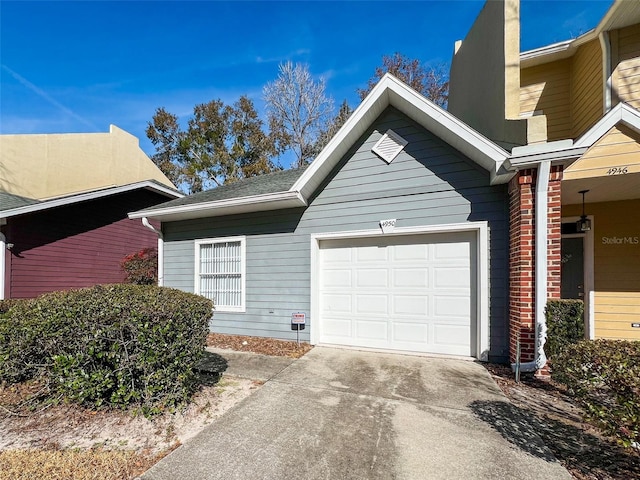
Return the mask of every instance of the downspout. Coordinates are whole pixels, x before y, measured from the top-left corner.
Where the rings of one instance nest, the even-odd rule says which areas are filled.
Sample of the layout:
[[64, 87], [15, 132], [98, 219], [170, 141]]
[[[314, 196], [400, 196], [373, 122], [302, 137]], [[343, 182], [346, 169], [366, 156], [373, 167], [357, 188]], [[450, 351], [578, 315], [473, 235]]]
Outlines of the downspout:
[[534, 372], [544, 367], [548, 361], [543, 348], [546, 341], [547, 329], [545, 311], [547, 300], [547, 276], [548, 272], [547, 265], [548, 223], [548, 187], [550, 174], [551, 160], [540, 162], [538, 167], [535, 198], [535, 304], [534, 308], [535, 320], [535, 348], [533, 361], [521, 364], [521, 372]]
[[7, 249], [6, 238], [4, 234], [0, 232], [0, 300], [5, 299], [5, 284], [6, 262], [6, 253]]
[[164, 246], [163, 235], [161, 231], [157, 229], [148, 221], [147, 217], [142, 217], [142, 224], [146, 227], [153, 231], [158, 237], [158, 242], [157, 246], [158, 254], [158, 286], [164, 286]]

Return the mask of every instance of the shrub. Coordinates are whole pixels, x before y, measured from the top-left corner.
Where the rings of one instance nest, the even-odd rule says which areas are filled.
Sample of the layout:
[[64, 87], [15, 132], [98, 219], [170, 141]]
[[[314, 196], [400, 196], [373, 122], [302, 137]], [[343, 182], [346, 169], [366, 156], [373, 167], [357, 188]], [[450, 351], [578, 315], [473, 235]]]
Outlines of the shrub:
[[125, 256], [121, 262], [121, 268], [125, 273], [125, 282], [140, 285], [157, 285], [158, 259], [157, 249], [153, 248], [145, 248], [137, 252]]
[[569, 345], [556, 357], [552, 374], [553, 378], [565, 384], [585, 408], [589, 418], [597, 423], [606, 433], [616, 436], [620, 442], [627, 446], [640, 441], [640, 341], [594, 340], [596, 341], [582, 341], [574, 345]]
[[548, 357], [552, 359], [565, 348], [570, 344], [574, 344], [584, 339], [584, 303], [580, 300], [551, 300], [547, 302], [545, 311], [548, 330], [547, 333], [547, 340], [544, 349]]
[[21, 299], [2, 299], [4, 300], [0, 300], [0, 315], [7, 313], [12, 306], [20, 302], [25, 301]]
[[70, 401], [97, 407], [102, 405], [123, 407], [137, 404], [145, 414], [152, 414], [186, 401], [199, 384], [194, 367], [203, 355], [213, 305], [209, 299], [176, 290], [159, 287], [121, 284], [95, 287], [67, 292], [54, 292], [14, 306], [5, 318], [0, 318], [0, 380], [14, 382], [39, 376], [47, 378], [53, 394]]

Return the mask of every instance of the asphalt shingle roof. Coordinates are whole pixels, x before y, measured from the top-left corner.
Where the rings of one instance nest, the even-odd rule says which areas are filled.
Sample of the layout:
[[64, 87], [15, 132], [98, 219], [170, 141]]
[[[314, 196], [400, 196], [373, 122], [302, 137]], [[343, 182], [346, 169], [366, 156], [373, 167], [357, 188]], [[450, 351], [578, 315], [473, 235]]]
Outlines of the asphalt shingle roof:
[[24, 197], [8, 193], [9, 192], [0, 191], [0, 211], [8, 210], [34, 204], [41, 202], [38, 200]]
[[305, 168], [284, 170], [240, 180], [236, 182], [222, 185], [213, 189], [197, 193], [181, 198], [176, 199], [145, 209], [146, 211], [188, 205], [218, 201], [287, 191], [296, 181], [302, 174]]

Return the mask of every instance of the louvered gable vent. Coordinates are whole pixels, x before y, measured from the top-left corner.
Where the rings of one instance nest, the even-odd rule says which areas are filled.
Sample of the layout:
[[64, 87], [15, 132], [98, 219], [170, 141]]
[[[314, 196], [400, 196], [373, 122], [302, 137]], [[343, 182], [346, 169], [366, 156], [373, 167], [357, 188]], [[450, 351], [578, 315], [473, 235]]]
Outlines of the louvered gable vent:
[[388, 163], [391, 163], [407, 144], [408, 142], [395, 132], [389, 129], [374, 146], [372, 149], [373, 152]]

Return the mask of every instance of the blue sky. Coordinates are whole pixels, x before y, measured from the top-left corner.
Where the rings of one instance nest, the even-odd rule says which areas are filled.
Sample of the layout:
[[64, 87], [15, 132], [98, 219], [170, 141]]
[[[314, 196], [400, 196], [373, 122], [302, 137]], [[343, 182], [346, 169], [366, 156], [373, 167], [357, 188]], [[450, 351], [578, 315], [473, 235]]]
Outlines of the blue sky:
[[[244, 94], [253, 99], [259, 111], [263, 113], [262, 86], [277, 77], [279, 63], [288, 60], [308, 64], [313, 75], [326, 78], [328, 92], [338, 104], [345, 98], [354, 108], [359, 101], [355, 89], [364, 87], [384, 54], [399, 52], [430, 65], [450, 62], [454, 42], [464, 37], [482, 7], [484, 1], [382, 1], [332, 2], [222, 1], [171, 2], [95, 1], [41, 2], [1, 0], [0, 13], [0, 133], [40, 133], [107, 132], [112, 123], [139, 137], [142, 149], [152, 155], [154, 148], [143, 133], [156, 108], [162, 106], [186, 120], [195, 104], [219, 98], [230, 104]], [[580, 35], [595, 26], [611, 4], [611, 0], [573, 1], [521, 1], [521, 50], [527, 50]]]

